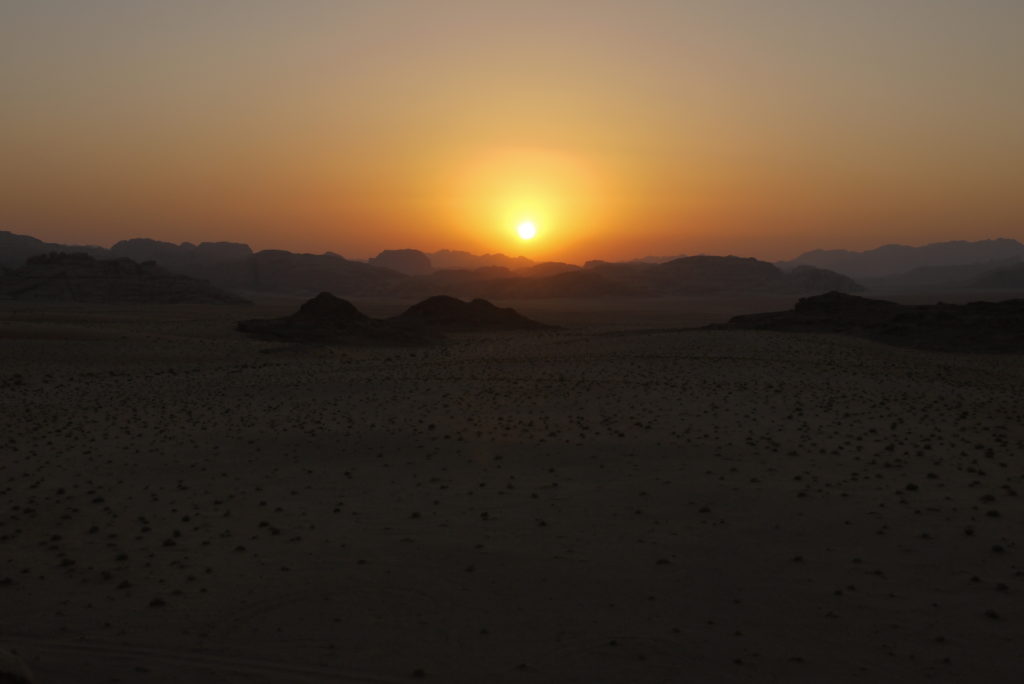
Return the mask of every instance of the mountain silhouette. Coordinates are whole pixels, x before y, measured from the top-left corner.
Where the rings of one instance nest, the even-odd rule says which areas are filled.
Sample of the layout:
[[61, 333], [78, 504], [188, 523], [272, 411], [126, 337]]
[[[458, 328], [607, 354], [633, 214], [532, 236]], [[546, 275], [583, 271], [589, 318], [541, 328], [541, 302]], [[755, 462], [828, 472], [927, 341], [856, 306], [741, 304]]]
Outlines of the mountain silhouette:
[[894, 345], [942, 351], [969, 352], [1024, 352], [1024, 298], [997, 302], [975, 302], [963, 305], [944, 304], [910, 306], [883, 300], [869, 299], [838, 292], [830, 292], [819, 296], [800, 299], [792, 310], [735, 316], [728, 323], [709, 327], [713, 329], [734, 329], [847, 334]]
[[999, 289], [1024, 290], [1024, 262], [1019, 262], [1015, 264], [1001, 266], [973, 278], [968, 283], [972, 288], [997, 290]]
[[[270, 294], [311, 296], [324, 290], [346, 296], [421, 298], [438, 295], [492, 299], [565, 298], [571, 297], [706, 296], [757, 293], [812, 295], [833, 290], [854, 293], [869, 289], [880, 292], [968, 291], [972, 289], [1024, 289], [1013, 267], [1024, 260], [1024, 246], [1014, 240], [954, 241], [916, 247], [889, 245], [862, 252], [843, 250], [812, 250], [791, 261], [774, 264], [749, 257], [703, 255], [674, 258], [653, 257], [625, 262], [589, 261], [582, 267], [560, 262], [535, 263], [522, 257], [443, 250], [428, 254], [412, 249], [385, 250], [367, 262], [347, 259], [335, 253], [311, 254], [277, 250], [253, 251], [247, 244], [232, 242], [173, 243], [145, 238], [122, 240], [108, 250], [101, 247], [76, 247], [44, 242], [33, 237], [0, 231], [0, 267], [18, 267], [30, 256], [55, 252], [85, 253], [98, 259], [125, 257], [140, 263], [151, 261], [168, 272], [208, 281], [219, 288], [251, 296]], [[874, 274], [854, 279], [850, 273]]]
[[1010, 259], [1024, 259], [1024, 245], [1015, 240], [1002, 238], [970, 242], [966, 241], [952, 241], [929, 244], [917, 247], [892, 244], [861, 252], [845, 250], [815, 250], [804, 253], [792, 260], [778, 263], [781, 268], [788, 269], [801, 265], [806, 265], [829, 269], [856, 278], [873, 278], [896, 275], [921, 267], [947, 266], [973, 264]]
[[0, 231], [0, 267], [14, 268], [23, 265], [29, 257], [52, 253], [77, 253], [86, 254], [98, 258], [104, 258], [109, 257], [109, 251], [101, 247], [91, 246], [69, 245], [45, 242], [31, 236], [17, 234], [6, 231]]
[[509, 299], [628, 296], [711, 295], [749, 292], [789, 294], [813, 294], [831, 290], [862, 291], [862, 287], [850, 278], [827, 270], [805, 267], [787, 273], [770, 263], [750, 258], [707, 256], [677, 258], [665, 263], [625, 262], [613, 263], [592, 260], [583, 269], [543, 264], [527, 269], [531, 274], [552, 271], [555, 275], [524, 277], [521, 270], [516, 272], [494, 267], [474, 270], [442, 270], [429, 275], [410, 278], [399, 284], [393, 293], [404, 296], [429, 296], [447, 293], [470, 298]]
[[97, 259], [85, 253], [58, 253], [31, 256], [22, 267], [4, 273], [0, 278], [0, 297], [8, 299], [116, 303], [246, 303], [244, 299], [220, 289], [204, 281], [168, 272], [152, 262], [138, 263], [128, 258], [110, 259]]
[[581, 267], [576, 265], [562, 262], [543, 262], [528, 267], [516, 269], [514, 272], [516, 276], [530, 278], [547, 277], [569, 272], [581, 271]]
[[811, 294], [830, 290], [859, 291], [864, 288], [846, 276], [822, 269], [804, 269], [785, 272], [773, 264], [752, 258], [701, 255], [681, 258], [658, 264], [638, 262], [620, 263], [590, 262], [589, 269], [612, 281], [628, 286], [637, 292], [650, 295], [708, 295], [750, 292], [786, 294]]
[[374, 266], [385, 268], [407, 275], [425, 275], [431, 273], [434, 269], [432, 262], [426, 254], [418, 250], [412, 249], [400, 249], [396, 250], [385, 250], [379, 253], [376, 257], [369, 259], [368, 263]]
[[552, 327], [532, 320], [523, 316], [511, 308], [500, 308], [483, 299], [477, 299], [467, 302], [448, 296], [441, 295], [429, 298], [411, 307], [392, 320], [404, 323], [420, 325], [449, 332], [517, 330], [533, 330], [548, 329]]
[[302, 304], [296, 313], [283, 318], [245, 320], [237, 324], [237, 330], [258, 338], [288, 342], [359, 345], [394, 346], [431, 344], [442, 340], [444, 332], [467, 332], [547, 329], [551, 327], [529, 319], [510, 308], [500, 308], [484, 300], [465, 302], [449, 296], [432, 297], [413, 305], [401, 314], [389, 319], [375, 319], [365, 315], [348, 301], [327, 292], [323, 292]]
[[437, 337], [424, 328], [373, 319], [360, 312], [354, 305], [327, 292], [323, 292], [301, 305], [297, 312], [287, 317], [272, 319], [255, 319], [242, 321], [237, 324], [237, 330], [259, 338], [287, 342], [331, 344], [394, 346], [423, 345], [436, 341]]
[[512, 257], [502, 254], [493, 254], [475, 255], [464, 251], [443, 249], [427, 255], [435, 269], [475, 270], [479, 268], [496, 266], [506, 268], [511, 270], [528, 267], [534, 265], [533, 261], [525, 257]]

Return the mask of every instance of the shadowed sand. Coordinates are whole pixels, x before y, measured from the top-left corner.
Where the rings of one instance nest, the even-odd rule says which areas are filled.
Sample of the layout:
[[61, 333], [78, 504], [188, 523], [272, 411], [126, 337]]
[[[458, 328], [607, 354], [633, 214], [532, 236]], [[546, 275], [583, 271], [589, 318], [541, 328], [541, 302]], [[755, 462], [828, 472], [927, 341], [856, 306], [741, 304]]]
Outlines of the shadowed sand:
[[[788, 308], [791, 300], [714, 304], [685, 300], [607, 304], [609, 314], [588, 303], [511, 304], [529, 317], [575, 327], [559, 331], [451, 335], [445, 346], [405, 349], [283, 347], [234, 332], [237, 319], [288, 315], [297, 302], [238, 307], [13, 307], [0, 308], [0, 502], [0, 645], [18, 651], [41, 682], [468, 682], [1019, 681], [1024, 614], [1020, 538], [1024, 481], [1024, 359], [920, 352], [851, 338], [766, 332], [671, 330], [722, 321], [734, 313]], [[409, 303], [357, 302], [370, 316], [394, 315]]]

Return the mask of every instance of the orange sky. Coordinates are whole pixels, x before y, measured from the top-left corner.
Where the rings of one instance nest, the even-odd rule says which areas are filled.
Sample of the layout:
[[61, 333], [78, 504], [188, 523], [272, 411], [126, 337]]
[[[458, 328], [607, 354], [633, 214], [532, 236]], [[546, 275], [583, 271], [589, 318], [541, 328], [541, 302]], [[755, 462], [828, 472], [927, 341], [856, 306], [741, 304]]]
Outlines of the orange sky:
[[[82, 2], [68, 0], [0, 5], [0, 87], [0, 228], [55, 241], [102, 244], [137, 235], [173, 241], [236, 240], [260, 247], [336, 253], [359, 259], [396, 247], [517, 253], [541, 260], [625, 259], [649, 254], [724, 253], [783, 259], [814, 247], [870, 248], [885, 243], [1024, 236], [1024, 88], [1020, 88], [1024, 3], [1012, 1], [909, 0], [649, 1], [479, 2], [468, 0], [333, 2]], [[516, 223], [534, 219], [539, 236], [528, 243], [515, 237]]]

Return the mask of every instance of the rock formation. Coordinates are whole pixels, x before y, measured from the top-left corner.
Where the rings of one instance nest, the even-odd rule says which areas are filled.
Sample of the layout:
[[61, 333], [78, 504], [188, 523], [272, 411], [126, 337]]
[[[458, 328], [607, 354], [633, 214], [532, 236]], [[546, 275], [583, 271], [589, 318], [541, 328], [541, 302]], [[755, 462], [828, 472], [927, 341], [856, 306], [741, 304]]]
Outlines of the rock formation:
[[975, 302], [963, 305], [939, 303], [932, 305], [904, 305], [882, 300], [869, 299], [837, 292], [830, 292], [823, 295], [800, 299], [793, 310], [737, 316], [725, 324], [710, 327], [716, 329], [740, 329], [848, 334], [900, 346], [955, 352], [1001, 352], [1024, 353], [1024, 298], [999, 302]]
[[296, 313], [283, 318], [246, 320], [238, 323], [238, 330], [260, 338], [288, 342], [333, 344], [391, 346], [421, 345], [436, 341], [437, 337], [424, 328], [406, 323], [376, 320], [365, 315], [349, 302], [323, 291], [312, 299], [304, 303]]
[[483, 299], [477, 299], [467, 302], [448, 296], [433, 296], [411, 307], [399, 316], [391, 320], [406, 324], [419, 325], [448, 332], [523, 330], [534, 330], [547, 329], [553, 327], [532, 320], [523, 316], [511, 308], [500, 308]]
[[0, 299], [65, 301], [99, 303], [214, 303], [237, 304], [247, 302], [240, 297], [215, 287], [204, 281], [166, 271], [152, 262], [138, 263], [127, 258], [113, 259], [98, 259], [83, 253], [70, 254], [58, 252], [30, 257], [21, 268], [7, 271], [0, 277]]
[[431, 260], [421, 251], [413, 249], [399, 249], [397, 250], [385, 250], [373, 258], [369, 259], [368, 263], [374, 266], [390, 269], [406, 275], [426, 275], [433, 271]]

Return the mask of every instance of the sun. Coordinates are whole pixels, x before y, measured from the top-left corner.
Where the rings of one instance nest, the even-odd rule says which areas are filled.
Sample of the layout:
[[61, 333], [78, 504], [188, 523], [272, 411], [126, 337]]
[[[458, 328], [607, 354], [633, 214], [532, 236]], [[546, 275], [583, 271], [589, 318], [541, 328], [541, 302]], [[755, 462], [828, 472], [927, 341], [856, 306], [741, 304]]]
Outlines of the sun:
[[536, 234], [536, 227], [533, 221], [528, 220], [520, 223], [517, 228], [517, 232], [520, 238], [524, 240], [530, 240], [534, 238]]

